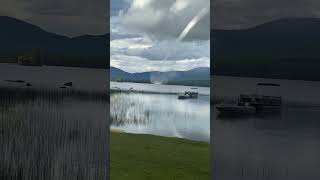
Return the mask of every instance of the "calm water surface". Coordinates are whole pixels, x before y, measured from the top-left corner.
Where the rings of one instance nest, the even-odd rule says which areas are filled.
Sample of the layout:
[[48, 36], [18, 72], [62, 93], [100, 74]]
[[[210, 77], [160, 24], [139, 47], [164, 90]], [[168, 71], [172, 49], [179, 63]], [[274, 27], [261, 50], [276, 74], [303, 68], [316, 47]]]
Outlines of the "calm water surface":
[[[107, 175], [107, 146], [108, 120], [109, 105], [106, 99], [106, 95], [101, 98], [92, 93], [99, 92], [106, 92], [106, 71], [95, 69], [72, 68], [58, 67], [30, 67], [11, 64], [0, 64], [0, 130], [1, 134], [0, 139], [1, 144], [0, 149], [0, 177], [12, 177], [9, 179], [18, 179], [15, 174], [19, 174], [28, 179], [73, 179], [76, 177], [82, 179], [105, 179]], [[81, 90], [91, 94], [88, 95], [65, 93], [68, 89]], [[74, 86], [63, 90], [59, 88], [65, 83], [70, 81], [74, 82]], [[5, 80], [20, 80], [26, 82], [9, 82]], [[25, 87], [27, 82], [33, 85], [30, 87]]]
[[[212, 111], [212, 141], [215, 164], [214, 172], [216, 179], [229, 180], [229, 179], [260, 180], [299, 180], [303, 179], [314, 180], [319, 179], [320, 175], [320, 109], [318, 95], [320, 83], [316, 82], [276, 80], [251, 78], [237, 78], [219, 77], [222, 79], [216, 78], [217, 83], [223, 86], [215, 87], [216, 96], [235, 96], [238, 94], [233, 90], [238, 86], [241, 92], [237, 93], [247, 93], [254, 92], [255, 83], [260, 82], [269, 82], [281, 84], [280, 90], [273, 91], [274, 94], [282, 95], [285, 99], [281, 114], [266, 114], [257, 116], [235, 117], [221, 117], [216, 110], [214, 106], [211, 107]], [[267, 93], [272, 91], [268, 89]]]
[[[210, 104], [208, 95], [201, 95], [196, 99], [192, 99], [178, 100], [176, 94], [161, 94], [143, 93], [132, 92], [128, 93], [115, 93], [111, 94], [110, 102], [111, 110], [112, 127], [119, 128], [129, 133], [150, 134], [171, 137], [175, 137], [191, 139], [195, 140], [208, 141], [210, 140]], [[153, 87], [158, 85], [140, 84], [138, 85], [142, 90], [149, 89], [153, 89]], [[171, 92], [184, 89], [188, 90], [190, 87], [182, 87], [175, 88], [169, 87]], [[166, 89], [166, 85], [161, 85], [158, 92], [162, 92]], [[125, 86], [127, 88], [133, 86], [131, 82]], [[209, 87], [207, 91], [203, 90], [203, 93], [209, 93]], [[122, 87], [124, 88], [125, 83], [121, 83]]]
[[5, 80], [21, 80], [30, 83], [32, 86], [32, 88], [37, 88], [53, 90], [58, 89], [65, 83], [69, 82], [73, 82], [73, 86], [72, 89], [77, 90], [87, 91], [94, 92], [104, 92], [109, 89], [109, 85], [108, 78], [109, 73], [107, 69], [84, 68], [69, 67], [47, 66], [23, 66], [15, 64], [8, 64], [0, 63], [0, 87], [15, 87], [20, 88], [25, 86], [25, 83], [20, 83], [8, 82]]

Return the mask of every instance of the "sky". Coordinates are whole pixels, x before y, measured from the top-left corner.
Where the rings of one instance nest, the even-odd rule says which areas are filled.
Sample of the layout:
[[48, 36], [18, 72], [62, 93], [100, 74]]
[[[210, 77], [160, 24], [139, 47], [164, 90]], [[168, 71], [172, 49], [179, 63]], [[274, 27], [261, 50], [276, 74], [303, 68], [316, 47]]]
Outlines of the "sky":
[[210, 13], [207, 13], [199, 20], [182, 41], [177, 41], [177, 39], [190, 22], [196, 16], [205, 8], [210, 7], [210, 0], [125, 0], [110, 0], [110, 13], [111, 17], [110, 22], [111, 41], [110, 44], [111, 66], [118, 68], [131, 73], [153, 71], [184, 71], [199, 67], [210, 67]]
[[213, 4], [212, 7], [212, 11], [213, 15], [211, 19], [211, 28], [218, 29], [243, 29], [248, 28], [267, 22], [279, 19], [286, 18], [303, 17], [307, 17], [320, 18], [320, 1], [316, 0], [212, 0]]
[[0, 0], [0, 16], [8, 16], [16, 18], [38, 26], [47, 31], [66, 36], [72, 37], [87, 34], [95, 35], [100, 34], [106, 34], [109, 30], [109, 0]]

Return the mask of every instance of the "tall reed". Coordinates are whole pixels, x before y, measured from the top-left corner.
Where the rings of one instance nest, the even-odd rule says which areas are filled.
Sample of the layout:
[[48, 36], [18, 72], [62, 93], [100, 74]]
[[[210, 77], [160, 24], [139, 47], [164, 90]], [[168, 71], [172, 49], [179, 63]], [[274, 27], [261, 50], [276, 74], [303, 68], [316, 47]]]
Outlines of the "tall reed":
[[[11, 88], [0, 88], [0, 95], [0, 180], [4, 179], [31, 180], [64, 180], [81, 179], [85, 180], [96, 179], [107, 179], [107, 133], [109, 128], [107, 118], [108, 109], [107, 94], [103, 94], [74, 91], [57, 91]], [[85, 109], [86, 104], [89, 106], [95, 102], [100, 102], [95, 105], [100, 108], [106, 111], [97, 111], [93, 108], [89, 108], [83, 111], [72, 113], [68, 110], [79, 106]], [[96, 114], [91, 119], [86, 113]]]

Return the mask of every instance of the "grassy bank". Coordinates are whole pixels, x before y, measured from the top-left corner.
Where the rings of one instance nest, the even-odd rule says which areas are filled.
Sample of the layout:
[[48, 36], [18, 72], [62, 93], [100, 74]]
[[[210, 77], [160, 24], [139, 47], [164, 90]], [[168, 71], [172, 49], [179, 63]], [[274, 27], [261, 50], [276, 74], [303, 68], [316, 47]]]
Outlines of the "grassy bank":
[[209, 144], [205, 142], [199, 142], [182, 139], [161, 137], [149, 135], [139, 135], [122, 133], [118, 133], [114, 131], [111, 131], [110, 138], [110, 157], [111, 169], [110, 174], [111, 180], [124, 180], [122, 179], [138, 180], [206, 180], [210, 179], [210, 151]]

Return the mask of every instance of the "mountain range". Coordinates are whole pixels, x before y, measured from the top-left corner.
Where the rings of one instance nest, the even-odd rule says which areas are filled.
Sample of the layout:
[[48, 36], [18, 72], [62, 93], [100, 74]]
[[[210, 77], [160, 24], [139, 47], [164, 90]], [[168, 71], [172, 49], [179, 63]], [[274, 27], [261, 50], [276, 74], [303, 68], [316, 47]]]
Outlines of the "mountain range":
[[288, 18], [265, 23], [248, 29], [233, 30], [211, 29], [211, 47], [212, 55], [211, 74], [254, 77], [276, 78], [285, 79], [316, 80], [320, 80], [320, 75], [319, 71], [320, 67], [320, 19], [316, 18]]
[[1, 29], [0, 34], [0, 62], [15, 62], [18, 56], [22, 55], [28, 51], [37, 48], [46, 52], [46, 65], [67, 66], [83, 67], [108, 68], [109, 64], [108, 62], [109, 52], [109, 39], [110, 37], [108, 33], [101, 35], [85, 35], [72, 38], [48, 32], [36, 26], [17, 19], [5, 16], [0, 16], [0, 25]]
[[202, 86], [210, 86], [210, 68], [206, 67], [202, 67], [193, 69], [186, 71], [176, 71], [162, 72], [156, 71], [137, 73], [129, 73], [122, 70], [114, 67], [110, 67], [110, 77], [111, 81], [117, 81], [134, 82], [155, 83], [172, 84], [179, 85]]
[[[320, 19], [316, 18], [290, 18], [272, 21], [246, 29], [233, 30], [211, 29], [211, 46], [212, 54], [211, 74], [222, 75], [290, 79], [313, 80], [320, 80]], [[47, 57], [45, 63], [47, 65], [102, 68], [109, 68], [109, 42], [110, 36], [108, 33], [100, 35], [85, 35], [72, 38], [48, 32], [36, 26], [14, 18], [4, 16], [0, 16], [0, 62], [17, 62], [17, 57], [35, 48], [39, 48], [45, 51]], [[150, 75], [139, 74], [134, 76], [143, 79], [151, 79], [143, 77], [154, 77]], [[169, 81], [179, 80], [178, 75], [176, 77]], [[167, 75], [162, 80], [166, 82]], [[150, 72], [150, 74], [157, 74], [157, 72]], [[173, 72], [172, 74], [182, 74]]]

